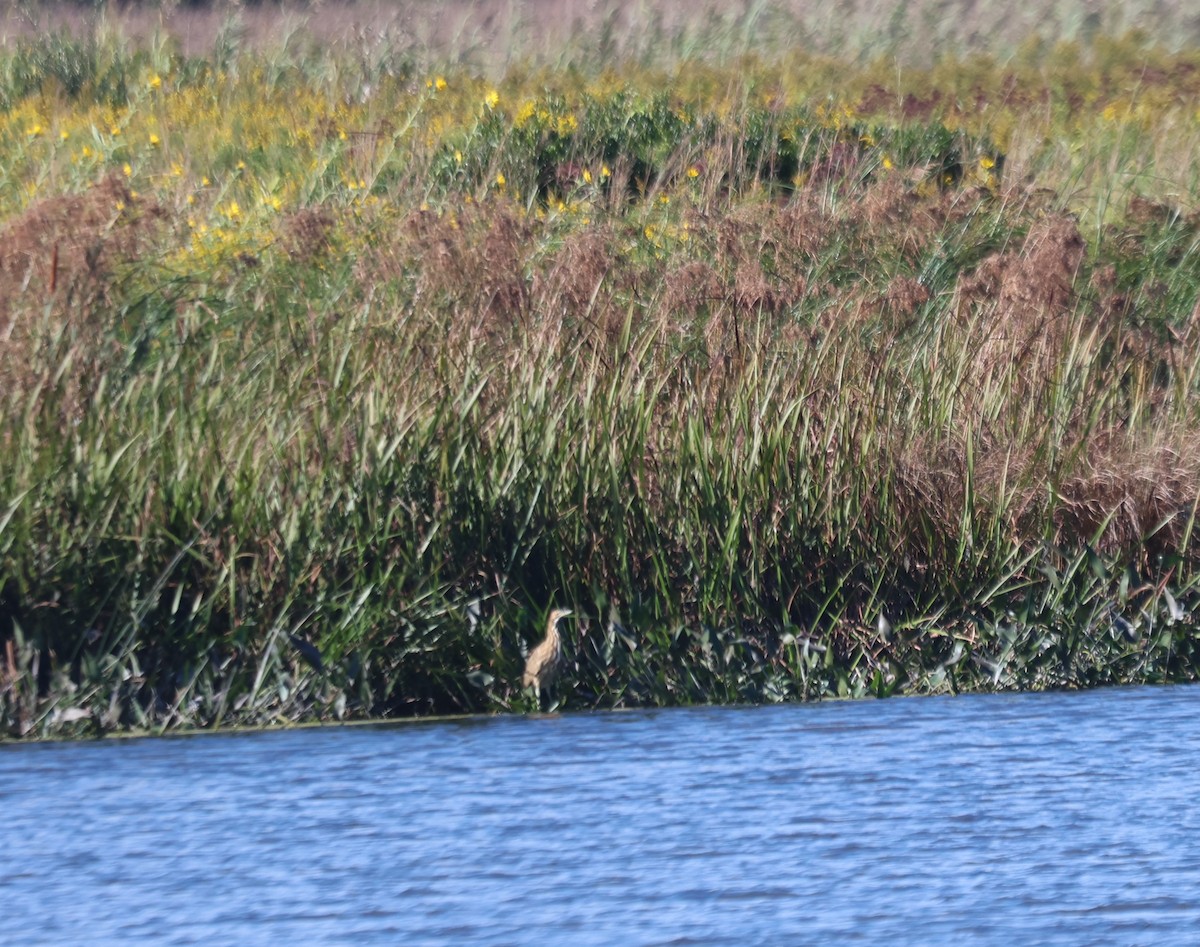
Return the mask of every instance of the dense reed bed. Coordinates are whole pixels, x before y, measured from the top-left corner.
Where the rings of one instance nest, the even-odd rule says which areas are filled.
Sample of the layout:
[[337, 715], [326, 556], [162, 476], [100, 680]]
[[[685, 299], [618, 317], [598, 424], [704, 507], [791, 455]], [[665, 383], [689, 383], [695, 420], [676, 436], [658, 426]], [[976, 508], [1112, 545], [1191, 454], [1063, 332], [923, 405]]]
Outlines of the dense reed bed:
[[0, 58], [0, 720], [11, 736], [532, 708], [519, 671], [551, 605], [575, 608], [560, 703], [575, 708], [1183, 680], [1197, 677], [1200, 295], [1200, 52], [1136, 34], [1022, 42], [1001, 56], [953, 46], [924, 66], [896, 58], [746, 47], [730, 23], [721, 44], [671, 42], [599, 56], [599, 33], [568, 39], [554, 53], [480, 57], [374, 33], [324, 48], [307, 42], [302, 22], [286, 40], [250, 49], [230, 18], [203, 53], [186, 54], [167, 30], [136, 40], [108, 25], [9, 40]]

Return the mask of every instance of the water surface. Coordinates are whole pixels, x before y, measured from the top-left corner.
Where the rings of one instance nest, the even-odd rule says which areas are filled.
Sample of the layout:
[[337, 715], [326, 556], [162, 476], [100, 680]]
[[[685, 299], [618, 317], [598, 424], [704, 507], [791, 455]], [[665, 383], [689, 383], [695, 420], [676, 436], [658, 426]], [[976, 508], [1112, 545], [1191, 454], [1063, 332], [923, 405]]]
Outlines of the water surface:
[[0, 746], [0, 943], [611, 944], [881, 943], [960, 944], [1197, 944], [1200, 936], [1200, 687], [1163, 687], [1056, 694], [1006, 695], [510, 718], [92, 743]]

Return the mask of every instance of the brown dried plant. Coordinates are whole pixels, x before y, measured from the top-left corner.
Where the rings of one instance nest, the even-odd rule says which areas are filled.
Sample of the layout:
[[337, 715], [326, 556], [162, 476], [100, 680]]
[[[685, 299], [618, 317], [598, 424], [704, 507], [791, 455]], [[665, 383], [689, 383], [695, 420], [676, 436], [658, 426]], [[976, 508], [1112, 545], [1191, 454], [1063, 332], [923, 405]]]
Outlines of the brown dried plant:
[[[110, 328], [115, 270], [144, 256], [157, 239], [166, 215], [153, 200], [136, 199], [120, 178], [112, 174], [84, 192], [41, 199], [0, 229], [0, 387], [14, 392], [38, 388], [36, 379], [55, 373], [61, 365], [72, 368], [61, 376], [64, 421], [84, 399], [100, 364], [112, 353], [104, 338]], [[55, 348], [45, 359], [37, 356], [47, 345]]]
[[278, 228], [278, 246], [295, 261], [302, 264], [311, 263], [329, 251], [336, 222], [333, 212], [323, 207], [308, 207], [282, 216]]
[[541, 318], [556, 318], [585, 336], [597, 335], [593, 344], [601, 344], [606, 351], [616, 344], [627, 317], [632, 293], [637, 284], [631, 265], [615, 250], [619, 237], [609, 225], [602, 225], [568, 234], [557, 247], [537, 261], [531, 278], [530, 307]]
[[1074, 218], [1052, 215], [1032, 225], [1019, 251], [994, 254], [984, 259], [975, 270], [959, 278], [956, 288], [955, 308], [960, 318], [976, 318], [977, 342], [971, 381], [977, 390], [984, 390], [991, 381], [1000, 381], [1026, 391], [1054, 375], [1054, 368], [1074, 330], [1072, 315], [1078, 312], [1075, 280], [1085, 253], [1085, 244]]
[[20, 335], [16, 322], [17, 311], [24, 306], [52, 301], [65, 308], [75, 301], [77, 310], [84, 310], [107, 295], [110, 272], [116, 263], [136, 258], [145, 245], [148, 229], [164, 216], [154, 203], [135, 199], [120, 178], [112, 174], [84, 192], [42, 199], [0, 228], [0, 336]]
[[1096, 540], [1100, 551], [1127, 555], [1142, 550], [1147, 558], [1179, 548], [1185, 532], [1190, 528], [1200, 490], [1200, 437], [1192, 430], [1176, 429], [1156, 432], [1148, 439], [1121, 435], [1096, 438], [1089, 444], [1079, 471], [1060, 484], [1054, 518], [1060, 542], [1065, 548]]

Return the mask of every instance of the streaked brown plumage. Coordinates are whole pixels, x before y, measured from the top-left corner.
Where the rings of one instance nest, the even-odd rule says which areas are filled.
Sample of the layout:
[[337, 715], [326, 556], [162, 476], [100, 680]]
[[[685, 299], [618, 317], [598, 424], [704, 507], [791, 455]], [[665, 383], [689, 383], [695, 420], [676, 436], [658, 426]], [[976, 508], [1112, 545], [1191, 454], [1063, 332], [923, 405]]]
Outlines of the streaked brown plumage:
[[540, 693], [551, 686], [556, 678], [562, 662], [562, 643], [558, 628], [558, 622], [573, 613], [568, 609], [553, 609], [549, 615], [545, 637], [528, 655], [522, 682], [524, 687], [533, 687], [540, 697]]

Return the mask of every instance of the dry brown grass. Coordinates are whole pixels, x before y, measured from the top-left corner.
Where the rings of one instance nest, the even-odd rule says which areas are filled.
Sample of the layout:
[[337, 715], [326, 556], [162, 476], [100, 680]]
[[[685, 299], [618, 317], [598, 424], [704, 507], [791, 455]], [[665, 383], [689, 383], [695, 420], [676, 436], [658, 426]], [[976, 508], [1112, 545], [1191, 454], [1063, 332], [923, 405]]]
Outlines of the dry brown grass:
[[1155, 556], [1179, 550], [1185, 533], [1190, 527], [1200, 489], [1200, 437], [1194, 431], [1181, 429], [1158, 433], [1149, 439], [1120, 436], [1096, 438], [1086, 449], [1079, 471], [1061, 484], [1054, 519], [1061, 540], [1076, 545], [1099, 537], [1098, 545], [1103, 552], [1135, 553], [1143, 548], [1149, 566]]
[[536, 312], [567, 323], [576, 323], [582, 333], [595, 332], [602, 341], [603, 350], [617, 349], [619, 336], [624, 326], [634, 286], [632, 269], [625, 257], [616, 250], [618, 236], [610, 225], [604, 224], [592, 229], [570, 234], [544, 259], [531, 278], [531, 307]]
[[65, 331], [88, 357], [101, 347], [107, 303], [111, 302], [114, 273], [122, 264], [139, 259], [152, 247], [166, 222], [166, 212], [151, 200], [135, 199], [121, 178], [112, 174], [80, 194], [57, 196], [35, 202], [24, 212], [0, 227], [0, 339], [5, 342], [0, 374], [9, 384], [18, 382], [30, 363], [32, 347]]
[[136, 229], [129, 226], [132, 216], [123, 214], [133, 203], [128, 189], [116, 176], [112, 176], [82, 194], [51, 197], [35, 203], [27, 211], [0, 227], [0, 333], [6, 338], [15, 333], [15, 310], [24, 301], [69, 300], [81, 293], [87, 298], [104, 291], [112, 261], [136, 248]]
[[322, 207], [308, 207], [282, 216], [277, 232], [278, 245], [296, 262], [302, 264], [313, 264], [332, 249], [332, 239], [336, 224], [335, 216], [329, 209]]
[[1025, 396], [1051, 377], [1078, 330], [1075, 280], [1086, 248], [1075, 221], [1065, 217], [1047, 217], [1033, 225], [1019, 250], [988, 255], [972, 272], [960, 276], [955, 291], [955, 310], [959, 319], [976, 325], [977, 338], [971, 378], [982, 392], [997, 384], [1008, 386], [1019, 380], [1016, 390]]
[[[1052, 491], [1046, 489], [1052, 475], [1045, 459], [1025, 444], [980, 438], [969, 448], [966, 440], [974, 434], [966, 427], [958, 431], [918, 432], [896, 439], [905, 443], [891, 459], [890, 504], [903, 516], [928, 525], [930, 533], [955, 541], [967, 513], [975, 530], [999, 514], [1001, 535], [1015, 546], [1028, 545], [1048, 516], [1055, 529], [1049, 540], [1055, 548], [1078, 549], [1089, 544], [1102, 553], [1128, 559], [1135, 556], [1146, 568], [1154, 568], [1156, 556], [1182, 552], [1200, 491], [1199, 437], [1187, 429], [1135, 438], [1121, 432], [1093, 434], [1079, 444], [1073, 472]], [[911, 542], [898, 550], [923, 569], [923, 557], [931, 552], [919, 532], [897, 533]]]

